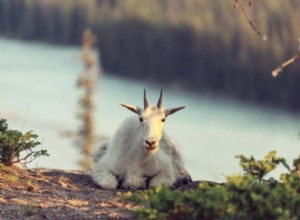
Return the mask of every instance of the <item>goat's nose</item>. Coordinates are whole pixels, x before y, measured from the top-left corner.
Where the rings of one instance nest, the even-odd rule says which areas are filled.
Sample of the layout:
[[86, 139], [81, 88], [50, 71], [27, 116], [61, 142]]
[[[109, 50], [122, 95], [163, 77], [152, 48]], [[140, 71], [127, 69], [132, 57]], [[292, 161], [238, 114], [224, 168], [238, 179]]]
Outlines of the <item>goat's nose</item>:
[[154, 145], [156, 142], [157, 141], [151, 141], [145, 140], [146, 143], [150, 146]]

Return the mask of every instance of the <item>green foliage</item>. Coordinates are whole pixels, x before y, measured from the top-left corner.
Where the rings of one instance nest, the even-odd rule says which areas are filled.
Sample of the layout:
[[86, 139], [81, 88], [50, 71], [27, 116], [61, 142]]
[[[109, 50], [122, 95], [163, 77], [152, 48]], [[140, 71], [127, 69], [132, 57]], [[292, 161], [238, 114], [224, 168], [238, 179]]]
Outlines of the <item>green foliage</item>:
[[276, 168], [278, 164], [281, 164], [289, 170], [291, 170], [290, 169], [284, 158], [277, 158], [276, 155], [276, 151], [272, 151], [268, 153], [263, 160], [256, 160], [252, 155], [250, 158], [246, 158], [246, 157], [242, 155], [237, 156], [235, 157], [240, 159], [240, 165], [245, 173], [250, 175], [254, 178], [259, 179], [257, 180], [262, 181], [265, 176], [270, 172]]
[[[21, 163], [25, 164], [29, 163], [40, 156], [48, 156], [47, 150], [32, 151], [32, 149], [41, 144], [35, 140], [39, 137], [31, 131], [27, 132], [23, 135], [20, 131], [8, 129], [8, 125], [5, 119], [0, 119], [0, 162], [6, 166], [10, 166], [16, 163]], [[22, 153], [22, 158], [21, 156]]]
[[0, 170], [4, 170], [5, 169], [5, 165], [1, 163], [0, 164]]
[[[241, 220], [258, 219], [273, 219], [284, 220], [286, 219], [295, 220], [300, 218], [300, 180], [298, 172], [299, 161], [300, 157], [294, 161], [294, 169], [290, 169], [287, 165], [284, 158], [276, 157], [276, 152], [271, 152], [262, 160], [256, 160], [253, 157], [247, 158], [243, 156], [238, 156], [241, 165], [245, 173], [242, 175], [229, 176], [224, 184], [210, 184], [206, 182], [199, 183], [199, 189], [187, 191], [172, 190], [168, 187], [164, 186], [138, 192], [132, 195], [124, 195], [131, 201], [145, 206], [137, 210], [137, 217], [140, 219], [187, 219], [232, 220], [237, 219]], [[288, 173], [282, 174], [279, 182], [272, 179], [264, 179], [265, 175], [272, 170], [274, 170], [278, 164], [282, 164], [289, 170]]]

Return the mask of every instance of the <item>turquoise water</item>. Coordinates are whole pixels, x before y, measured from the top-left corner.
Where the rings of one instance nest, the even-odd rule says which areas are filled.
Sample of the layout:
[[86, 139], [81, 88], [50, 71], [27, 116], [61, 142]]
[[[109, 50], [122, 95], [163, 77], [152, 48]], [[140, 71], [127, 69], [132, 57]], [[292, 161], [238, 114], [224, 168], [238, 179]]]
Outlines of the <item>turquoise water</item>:
[[[289, 164], [300, 152], [300, 142], [298, 134], [300, 130], [300, 116], [290, 114], [276, 110], [263, 108], [211, 96], [191, 93], [174, 86], [164, 88], [164, 107], [171, 107], [185, 105], [187, 108], [169, 117], [166, 124], [165, 130], [180, 146], [185, 159], [186, 166], [194, 179], [204, 179], [218, 181], [223, 181], [226, 175], [241, 172], [237, 161], [234, 157], [239, 154], [254, 155], [260, 158], [273, 149], [278, 151], [279, 155], [288, 158]], [[73, 145], [73, 141], [61, 135], [65, 131], [76, 130], [80, 124], [76, 118], [78, 100], [81, 93], [76, 87], [76, 80], [83, 70], [79, 59], [80, 47], [65, 47], [19, 41], [0, 38], [0, 117], [7, 118], [11, 128], [18, 129], [24, 131], [33, 130], [39, 135], [43, 148], [48, 150], [51, 156], [32, 163], [30, 167], [47, 167], [65, 169], [80, 169], [77, 162], [80, 158], [80, 151]], [[138, 81], [102, 74], [99, 80], [95, 98], [97, 107], [95, 114], [97, 134], [110, 137], [124, 118], [132, 113], [120, 107], [119, 103], [126, 103], [142, 105], [142, 97], [143, 89], [147, 88], [150, 103], [156, 103], [161, 86], [146, 82]]]

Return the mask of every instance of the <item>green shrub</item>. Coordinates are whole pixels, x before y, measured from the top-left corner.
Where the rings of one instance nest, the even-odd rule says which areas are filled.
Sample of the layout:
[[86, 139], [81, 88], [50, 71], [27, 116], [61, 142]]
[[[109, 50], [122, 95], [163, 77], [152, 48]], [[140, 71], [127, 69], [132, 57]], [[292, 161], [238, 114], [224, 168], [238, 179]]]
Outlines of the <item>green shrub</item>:
[[271, 171], [275, 169], [278, 164], [281, 164], [290, 171], [291, 171], [289, 167], [284, 158], [276, 157], [276, 151], [272, 151], [268, 153], [263, 160], [257, 160], [252, 156], [249, 158], [244, 157], [246, 156], [240, 155], [239, 155], [235, 157], [240, 159], [240, 165], [245, 173], [250, 175], [257, 179], [261, 182], [266, 175]]
[[[243, 156], [237, 156], [240, 160], [240, 164], [244, 171], [244, 175], [229, 176], [224, 184], [216, 184], [212, 185], [207, 182], [200, 183], [198, 189], [188, 191], [172, 190], [168, 187], [164, 186], [138, 192], [128, 198], [132, 201], [145, 207], [137, 210], [137, 217], [140, 219], [207, 219], [212, 220], [216, 219], [229, 220], [240, 219], [238, 220], [259, 219], [276, 219], [280, 220], [289, 219], [300, 219], [300, 180], [298, 172], [298, 168], [300, 164], [300, 157], [294, 161], [294, 168], [290, 169], [283, 158], [276, 157], [276, 152], [272, 151], [262, 160], [256, 160], [253, 157], [247, 158]], [[272, 178], [265, 179], [265, 175], [276, 168], [278, 164], [282, 164], [288, 169], [287, 173], [281, 175], [280, 181], [277, 181]]]
[[[31, 131], [27, 132], [23, 135], [20, 131], [8, 129], [8, 125], [5, 119], [0, 119], [0, 163], [1, 163], [7, 166], [11, 166], [15, 163], [20, 163], [25, 164], [29, 163], [35, 159], [40, 156], [48, 156], [47, 150], [43, 150], [33, 151], [32, 149], [41, 144], [35, 140], [39, 137]], [[22, 157], [20, 156], [22, 152]]]

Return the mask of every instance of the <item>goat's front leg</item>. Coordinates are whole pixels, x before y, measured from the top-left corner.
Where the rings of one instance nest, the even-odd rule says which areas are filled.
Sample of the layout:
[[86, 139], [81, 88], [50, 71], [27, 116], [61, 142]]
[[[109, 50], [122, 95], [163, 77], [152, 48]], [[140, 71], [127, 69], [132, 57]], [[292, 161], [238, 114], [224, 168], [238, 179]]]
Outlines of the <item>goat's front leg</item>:
[[92, 174], [92, 178], [96, 184], [100, 185], [103, 189], [116, 189], [118, 185], [118, 181], [114, 174], [102, 163], [97, 163], [92, 171], [91, 176]]
[[170, 166], [168, 166], [164, 169], [159, 171], [150, 181], [149, 185], [150, 187], [152, 186], [156, 187], [161, 185], [164, 184], [170, 186], [175, 183], [176, 178], [175, 177], [173, 168]]
[[122, 188], [135, 189], [141, 189], [146, 188], [146, 180], [143, 176], [143, 173], [140, 167], [130, 167], [130, 168], [126, 174], [123, 181], [122, 186]]

